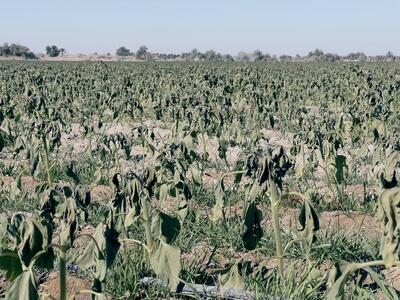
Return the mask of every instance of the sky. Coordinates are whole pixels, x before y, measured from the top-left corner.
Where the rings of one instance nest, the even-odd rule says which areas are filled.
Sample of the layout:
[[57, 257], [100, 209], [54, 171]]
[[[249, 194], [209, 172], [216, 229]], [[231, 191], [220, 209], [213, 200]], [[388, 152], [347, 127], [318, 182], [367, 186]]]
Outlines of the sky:
[[45, 52], [46, 45], [55, 45], [65, 48], [70, 54], [85, 53], [114, 53], [118, 47], [124, 46], [135, 52], [141, 45], [146, 45], [151, 52], [170, 53], [188, 52], [195, 48], [204, 51], [211, 49], [223, 53], [236, 54], [240, 51], [250, 52], [259, 49], [265, 53], [276, 54], [303, 55], [316, 48], [343, 55], [351, 52], [362, 51], [369, 55], [385, 54], [389, 50], [400, 56], [400, 1], [396, 0], [249, 0], [144, 0], [140, 1], [130, 0], [0, 0], [0, 42], [19, 43], [29, 47], [33, 52]]

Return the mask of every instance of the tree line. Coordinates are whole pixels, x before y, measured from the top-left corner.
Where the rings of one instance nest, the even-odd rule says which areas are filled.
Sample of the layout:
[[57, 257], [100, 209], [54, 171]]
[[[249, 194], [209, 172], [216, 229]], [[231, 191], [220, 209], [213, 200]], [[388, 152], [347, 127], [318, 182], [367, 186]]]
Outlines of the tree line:
[[[20, 57], [28, 59], [35, 59], [39, 58], [27, 47], [19, 44], [14, 43], [8, 44], [9, 43], [4, 43], [0, 48], [0, 56], [11, 56]], [[54, 45], [50, 46], [46, 46], [45, 50], [47, 55], [50, 57], [54, 57], [63, 56], [66, 52], [67, 51], [63, 48], [58, 48], [57, 46]]]
[[[356, 52], [347, 54], [342, 56], [334, 53], [326, 53], [320, 49], [316, 49], [303, 56], [298, 55], [293, 56], [284, 54], [279, 56], [265, 53], [259, 50], [250, 53], [244, 52], [240, 52], [235, 56], [228, 54], [221, 54], [212, 49], [202, 52], [197, 49], [191, 51], [178, 54], [174, 53], [156, 53], [150, 52], [147, 46], [141, 46], [134, 52], [123, 46], [116, 50], [115, 55], [121, 57], [134, 57], [139, 60], [146, 60], [169, 61], [179, 60], [190, 61], [218, 61], [222, 62], [235, 61], [248, 62], [246, 61], [263, 62], [271, 62], [278, 61], [282, 62], [299, 61], [317, 61], [326, 62], [349, 61], [400, 61], [400, 56], [396, 56], [389, 50], [385, 55], [369, 56], [362, 52]], [[0, 48], [0, 56], [15, 56], [27, 59], [35, 59], [39, 58], [27, 47], [19, 44], [11, 43], [13, 44], [4, 43]], [[46, 55], [50, 57], [55, 57], [62, 56], [66, 54], [65, 48], [60, 48], [55, 45], [45, 47]]]
[[138, 59], [147, 60], [176, 60], [199, 61], [240, 61], [245, 62], [249, 61], [260, 62], [268, 62], [279, 61], [283, 62], [298, 61], [319, 61], [323, 62], [352, 61], [400, 61], [400, 56], [396, 56], [389, 50], [386, 55], [368, 56], [362, 52], [354, 52], [342, 56], [335, 53], [326, 53], [318, 48], [304, 56], [297, 55], [293, 56], [285, 54], [279, 56], [266, 53], [263, 53], [260, 49], [250, 53], [244, 52], [240, 52], [235, 56], [228, 54], [221, 54], [211, 49], [204, 52], [194, 49], [190, 52], [184, 52], [180, 54], [170, 53], [171, 54], [159, 53], [152, 53], [148, 51], [148, 47], [144, 46], [140, 46], [136, 52], [131, 52], [127, 47], [121, 47], [116, 50], [116, 55], [121, 57], [126, 56], [134, 56]]

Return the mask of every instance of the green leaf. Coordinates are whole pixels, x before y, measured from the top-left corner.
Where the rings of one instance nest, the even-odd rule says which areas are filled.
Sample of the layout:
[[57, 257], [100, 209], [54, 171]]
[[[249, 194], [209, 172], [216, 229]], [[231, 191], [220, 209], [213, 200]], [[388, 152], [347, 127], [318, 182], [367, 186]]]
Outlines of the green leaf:
[[175, 217], [173, 217], [158, 210], [154, 210], [151, 220], [151, 229], [154, 239], [160, 238], [165, 242], [170, 244], [176, 239], [179, 234], [181, 227], [179, 220]]
[[93, 235], [93, 239], [90, 240], [85, 247], [77, 251], [72, 258], [72, 261], [85, 270], [90, 268], [95, 267], [95, 278], [101, 282], [104, 282], [107, 270], [113, 263], [120, 246], [118, 239], [118, 235], [116, 231], [103, 223], [99, 223]]
[[396, 173], [396, 167], [400, 160], [400, 152], [398, 151], [394, 151], [390, 156], [387, 161], [384, 172], [383, 173], [381, 177], [382, 184], [384, 189], [394, 188], [397, 184]]
[[300, 231], [298, 232], [298, 236], [305, 241], [310, 245], [315, 239], [315, 232], [320, 229], [320, 223], [319, 216], [315, 209], [311, 203], [308, 199], [304, 199], [299, 216], [299, 220], [301, 227]]
[[18, 213], [11, 218], [10, 223], [7, 227], [7, 234], [14, 244], [16, 247], [21, 241], [21, 235], [23, 228], [25, 220], [25, 218], [22, 214]]
[[179, 283], [179, 274], [181, 270], [180, 257], [180, 249], [176, 247], [171, 246], [159, 239], [158, 247], [154, 250], [150, 250], [150, 263], [153, 270], [160, 279], [168, 285], [171, 291], [175, 291]]
[[327, 295], [327, 300], [333, 300], [344, 299], [346, 282], [352, 272], [357, 269], [357, 264], [345, 262], [346, 261], [341, 261], [336, 263], [330, 271], [328, 277], [328, 287], [330, 287], [329, 291]]
[[191, 175], [192, 175], [192, 179], [193, 183], [199, 186], [202, 184], [202, 173], [199, 167], [197, 166], [192, 165], [190, 169]]
[[225, 204], [224, 201], [225, 189], [223, 179], [222, 179], [217, 182], [217, 183], [214, 188], [214, 192], [215, 204], [212, 209], [210, 219], [214, 222], [215, 222], [224, 217], [224, 208]]
[[261, 225], [262, 216], [262, 212], [259, 210], [254, 202], [251, 202], [246, 211], [244, 224], [245, 228], [245, 231], [242, 237], [243, 242], [244, 246], [247, 250], [254, 250], [257, 246], [258, 243], [261, 239], [263, 235], [263, 231]]
[[231, 288], [238, 289], [244, 289], [245, 285], [243, 277], [240, 275], [237, 264], [234, 264], [227, 273], [222, 276], [221, 277], [221, 282], [223, 289]]
[[69, 197], [65, 199], [65, 201], [57, 207], [57, 213], [61, 215], [62, 220], [61, 222], [60, 241], [61, 245], [66, 246], [72, 246], [78, 228], [77, 219], [77, 212], [78, 210], [76, 202], [74, 199]]
[[124, 222], [124, 226], [126, 229], [128, 228], [137, 221], [140, 215], [140, 212], [138, 215], [136, 208], [130, 208], [126, 216], [125, 217]]
[[387, 283], [385, 281], [380, 274], [377, 273], [370, 268], [365, 268], [365, 269], [369, 274], [374, 282], [376, 282], [379, 287], [385, 298], [386, 299], [398, 299], [398, 296], [396, 290]]
[[4, 149], [5, 145], [5, 141], [4, 140], [2, 131], [0, 129], [0, 152]]
[[189, 211], [188, 201], [186, 201], [186, 198], [181, 196], [179, 196], [179, 203], [178, 207], [177, 214], [180, 218], [181, 223], [183, 223], [186, 219], [188, 215]]
[[343, 182], [345, 178], [345, 169], [349, 168], [348, 167], [346, 161], [346, 157], [343, 155], [337, 155], [335, 158], [335, 164], [336, 171], [335, 175], [336, 179], [339, 184], [343, 183]]
[[81, 181], [76, 171], [75, 167], [75, 163], [73, 162], [71, 162], [67, 167], [66, 165], [65, 171], [66, 175], [73, 179], [73, 180], [76, 185], [80, 184]]
[[[78, 265], [84, 270], [94, 267], [99, 260], [105, 260], [104, 252], [102, 251], [105, 247], [104, 228], [104, 224], [100, 223], [96, 228], [95, 232], [93, 235], [93, 239], [90, 239], [85, 248], [79, 249], [75, 254], [72, 259], [73, 262]], [[81, 237], [84, 238], [86, 237]]]
[[12, 281], [17, 277], [23, 272], [22, 265], [18, 255], [17, 250], [1, 249], [0, 250], [0, 272], [6, 276], [7, 280]]
[[134, 203], [138, 203], [140, 200], [140, 183], [138, 179], [133, 179], [128, 182], [126, 189], [129, 196], [131, 206], [132, 205], [134, 205]]
[[8, 219], [7, 217], [2, 217], [4, 216], [0, 217], [0, 245], [3, 245], [4, 240], [5, 240], [7, 235]]
[[12, 283], [8, 289], [6, 293], [6, 299], [11, 300], [38, 300], [39, 296], [37, 290], [37, 285], [32, 270], [29, 269], [20, 274]]
[[159, 189], [159, 197], [160, 206], [163, 206], [166, 201], [168, 197], [170, 188], [169, 187], [167, 184], [162, 184]]
[[317, 268], [313, 267], [309, 270], [307, 270], [307, 275], [305, 279], [304, 277], [304, 283], [305, 294], [308, 295], [314, 291], [315, 291], [315, 288], [320, 285], [322, 280], [324, 280], [324, 279], [321, 273]]
[[400, 229], [400, 191], [397, 189], [390, 188], [392, 189], [384, 189], [380, 196], [378, 200], [377, 219], [383, 229], [383, 234], [380, 247], [380, 252], [387, 268], [393, 266], [399, 257], [399, 253], [400, 237], [398, 233]]
[[41, 223], [31, 220], [25, 220], [23, 223], [20, 242], [17, 247], [20, 258], [23, 263], [26, 267], [29, 267], [31, 260], [37, 253], [46, 249], [49, 242], [48, 229], [44, 227]]

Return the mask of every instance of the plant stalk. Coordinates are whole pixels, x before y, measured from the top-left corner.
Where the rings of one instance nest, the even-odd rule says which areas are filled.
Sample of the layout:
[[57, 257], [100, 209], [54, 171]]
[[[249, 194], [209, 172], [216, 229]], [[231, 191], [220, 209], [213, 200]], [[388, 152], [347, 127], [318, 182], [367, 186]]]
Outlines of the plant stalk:
[[60, 300], [67, 300], [67, 294], [66, 275], [66, 253], [64, 247], [60, 247], [59, 256], [60, 279]]
[[282, 244], [280, 232], [280, 228], [279, 215], [278, 208], [279, 198], [276, 186], [272, 181], [270, 185], [271, 210], [272, 216], [274, 235], [275, 242], [276, 248], [276, 255], [278, 259], [278, 270], [281, 276], [282, 274], [283, 276], [283, 257]]
[[143, 215], [143, 224], [145, 231], [147, 248], [151, 251], [151, 250], [153, 246], [153, 240], [151, 232], [151, 225], [149, 212], [148, 208], [148, 204], [147, 197], [143, 197], [142, 199]]
[[47, 174], [47, 178], [49, 186], [52, 186], [52, 181], [50, 172], [49, 161], [49, 151], [46, 138], [44, 134], [42, 134], [42, 140], [45, 153], [44, 158], [44, 162]]

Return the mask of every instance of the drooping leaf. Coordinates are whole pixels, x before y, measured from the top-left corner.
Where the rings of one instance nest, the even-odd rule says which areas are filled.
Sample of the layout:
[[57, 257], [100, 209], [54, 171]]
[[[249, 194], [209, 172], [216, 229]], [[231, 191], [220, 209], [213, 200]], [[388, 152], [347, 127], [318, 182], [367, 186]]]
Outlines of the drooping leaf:
[[64, 202], [57, 207], [57, 212], [60, 216], [62, 220], [61, 221], [60, 241], [61, 245], [70, 247], [73, 244], [78, 227], [77, 213], [78, 209], [76, 203], [74, 199], [69, 197], [64, 200]]
[[381, 228], [383, 228], [383, 233], [381, 241], [380, 252], [384, 261], [386, 267], [390, 267], [394, 265], [396, 260], [398, 260], [399, 256], [400, 236], [399, 234], [400, 230], [400, 188], [393, 188], [389, 189], [384, 189], [379, 197], [378, 201], [377, 218], [381, 225]]
[[5, 275], [6, 278], [10, 281], [12, 281], [22, 273], [23, 271], [20, 259], [16, 250], [2, 249], [0, 249], [0, 272]]
[[126, 216], [125, 217], [124, 222], [124, 226], [126, 229], [130, 227], [132, 225], [139, 219], [140, 213], [139, 211], [139, 214], [135, 208], [130, 208]]
[[335, 264], [330, 271], [328, 277], [328, 283], [329, 291], [327, 295], [327, 300], [333, 300], [344, 299], [345, 295], [345, 289], [347, 280], [352, 272], [354, 272], [357, 268], [357, 264], [353, 263], [349, 263], [344, 261], [340, 261]]
[[162, 207], [166, 201], [168, 197], [170, 188], [169, 187], [167, 184], [162, 184], [159, 189], [159, 195], [158, 199], [160, 203], [161, 208]]
[[188, 215], [189, 211], [189, 207], [188, 202], [185, 197], [179, 196], [179, 203], [178, 207], [177, 214], [180, 218], [181, 223], [183, 223], [186, 219]]
[[261, 239], [263, 235], [263, 231], [261, 225], [262, 216], [262, 212], [256, 206], [255, 202], [251, 202], [248, 206], [246, 211], [244, 224], [245, 228], [245, 231], [242, 237], [243, 242], [244, 246], [247, 250], [254, 250], [257, 246], [258, 243]]
[[348, 167], [346, 161], [346, 156], [342, 155], [337, 155], [335, 158], [335, 167], [336, 171], [335, 176], [336, 180], [339, 184], [343, 183], [343, 182], [345, 178], [345, 171]]
[[304, 284], [305, 294], [309, 295], [311, 293], [316, 290], [316, 287], [318, 287], [323, 279], [323, 277], [321, 273], [317, 268], [313, 267], [311, 268], [313, 269], [307, 270], [307, 275], [304, 279]]
[[9, 220], [6, 216], [0, 216], [0, 245], [4, 245], [5, 244], [5, 240], [7, 236], [7, 231]]
[[365, 269], [369, 274], [374, 282], [379, 286], [380, 290], [385, 298], [385, 299], [392, 300], [398, 299], [398, 295], [395, 289], [387, 283], [383, 277], [372, 269], [370, 268], [365, 268]]
[[210, 219], [214, 222], [215, 222], [224, 217], [224, 209], [225, 205], [224, 201], [225, 189], [223, 179], [220, 179], [216, 184], [214, 188], [214, 193], [215, 203], [211, 211], [211, 214]]
[[190, 169], [191, 174], [192, 178], [192, 180], [195, 184], [200, 186], [202, 183], [202, 173], [199, 167], [197, 166], [192, 165]]
[[150, 263], [153, 270], [160, 279], [166, 284], [167, 284], [171, 291], [175, 291], [179, 283], [179, 274], [181, 270], [180, 255], [180, 249], [176, 247], [171, 246], [159, 239], [156, 249], [150, 251]]
[[25, 218], [22, 214], [18, 213], [14, 215], [13, 215], [7, 227], [7, 234], [8, 236], [14, 244], [15, 245], [21, 244], [20, 243], [22, 238], [21, 233], [23, 229]]
[[176, 239], [179, 234], [181, 227], [179, 220], [175, 217], [169, 215], [158, 210], [155, 210], [152, 215], [151, 222], [151, 229], [153, 237], [162, 239], [166, 243], [170, 244]]
[[31, 261], [34, 256], [41, 251], [46, 250], [49, 243], [48, 229], [38, 222], [31, 220], [25, 220], [23, 223], [22, 230], [20, 236], [20, 241], [17, 246], [19, 256], [21, 260], [26, 267], [30, 266]]
[[49, 222], [53, 222], [53, 218], [56, 212], [57, 205], [59, 204], [57, 200], [57, 197], [55, 197], [53, 190], [47, 190], [43, 191], [40, 196], [40, 216], [45, 219]]
[[105, 261], [105, 254], [103, 251], [105, 247], [104, 229], [105, 225], [101, 223], [96, 227], [95, 233], [93, 235], [94, 240], [90, 239], [86, 246], [76, 252], [73, 257], [72, 261], [84, 270], [88, 269], [95, 266], [98, 261], [103, 260]]
[[67, 166], [65, 167], [65, 171], [66, 175], [73, 179], [73, 180], [76, 185], [80, 184], [81, 181], [78, 175], [75, 167], [75, 163], [73, 162], [72, 162]]
[[308, 199], [304, 199], [300, 212], [299, 217], [299, 222], [302, 228], [298, 232], [298, 236], [303, 240], [310, 244], [315, 240], [315, 232], [320, 229], [320, 223], [319, 216], [315, 209], [311, 203]]
[[4, 140], [2, 131], [0, 129], [0, 152], [4, 149], [5, 145], [5, 141]]
[[222, 288], [225, 289], [231, 288], [238, 289], [244, 289], [245, 285], [243, 277], [241, 276], [239, 272], [238, 265], [234, 264], [227, 273], [222, 276], [221, 275], [221, 280]]
[[35, 278], [33, 273], [30, 269], [23, 272], [13, 281], [11, 285], [7, 290], [6, 295], [6, 299], [11, 300], [38, 300], [39, 296], [37, 290], [37, 286]]
[[118, 239], [118, 234], [113, 227], [99, 223], [93, 235], [93, 239], [90, 239], [86, 246], [76, 252], [72, 258], [73, 262], [85, 270], [90, 268], [95, 267], [95, 278], [101, 282], [105, 281], [107, 269], [110, 268], [114, 261], [120, 246]]
[[381, 178], [382, 183], [384, 188], [386, 189], [395, 187], [397, 184], [396, 172], [396, 168], [400, 160], [400, 152], [398, 151], [394, 151], [390, 156], [387, 161], [384, 172], [382, 173]]

